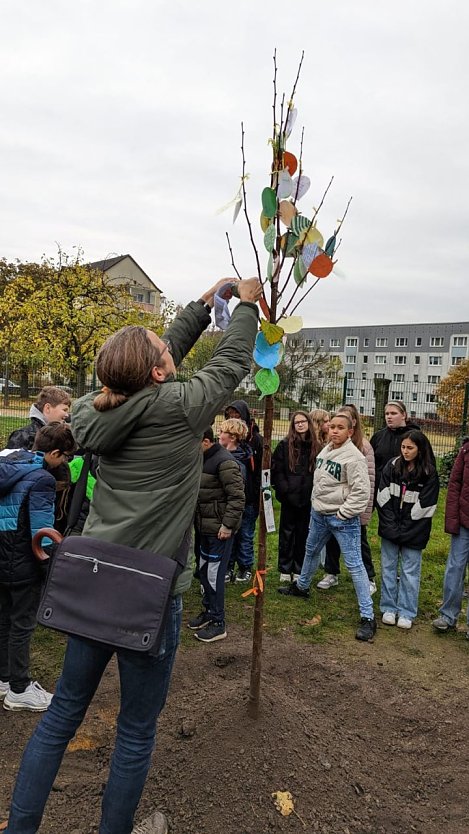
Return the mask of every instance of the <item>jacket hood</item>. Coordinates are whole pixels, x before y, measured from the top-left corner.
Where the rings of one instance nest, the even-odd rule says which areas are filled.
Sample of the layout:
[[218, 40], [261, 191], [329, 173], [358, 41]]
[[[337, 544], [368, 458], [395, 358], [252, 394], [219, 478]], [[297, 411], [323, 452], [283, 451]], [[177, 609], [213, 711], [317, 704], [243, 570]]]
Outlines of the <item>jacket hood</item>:
[[30, 418], [34, 418], [36, 419], [44, 425], [46, 424], [46, 419], [45, 421], [44, 414], [34, 405], [32, 405], [30, 409], [29, 416]]
[[19, 481], [32, 471], [43, 468], [44, 460], [43, 453], [39, 452], [32, 453], [24, 450], [17, 450], [6, 456], [0, 457], [0, 497], [2, 497], [10, 492]]
[[252, 456], [252, 449], [247, 443], [243, 442], [235, 449], [230, 451], [230, 453], [237, 461], [242, 463], [245, 465], [248, 463]]
[[251, 417], [249, 408], [247, 404], [244, 400], [238, 400], [231, 403], [225, 410], [225, 420], [227, 417], [227, 412], [229, 408], [236, 409], [240, 415], [240, 418], [246, 423], [249, 429], [251, 422]]

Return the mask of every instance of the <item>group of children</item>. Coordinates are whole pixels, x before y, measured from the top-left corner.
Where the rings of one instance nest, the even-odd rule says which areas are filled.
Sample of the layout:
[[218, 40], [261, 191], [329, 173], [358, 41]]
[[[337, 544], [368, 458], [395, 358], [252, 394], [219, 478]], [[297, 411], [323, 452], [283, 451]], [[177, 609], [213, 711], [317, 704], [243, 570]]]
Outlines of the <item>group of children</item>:
[[0, 699], [5, 709], [42, 711], [48, 708], [53, 695], [30, 677], [30, 641], [36, 622], [36, 616], [44, 577], [40, 565], [32, 556], [31, 537], [42, 527], [59, 527], [66, 514], [65, 505], [71, 481], [68, 464], [75, 451], [75, 443], [67, 419], [71, 402], [68, 392], [54, 386], [45, 386], [30, 411], [30, 424], [14, 431], [8, 438], [6, 449], [0, 452]]

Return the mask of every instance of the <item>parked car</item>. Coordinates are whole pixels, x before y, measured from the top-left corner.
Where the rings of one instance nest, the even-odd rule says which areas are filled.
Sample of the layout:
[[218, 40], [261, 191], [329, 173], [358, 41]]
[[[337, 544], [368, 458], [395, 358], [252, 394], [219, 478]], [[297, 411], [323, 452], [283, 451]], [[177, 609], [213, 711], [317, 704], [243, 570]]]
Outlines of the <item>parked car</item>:
[[4, 393], [8, 383], [8, 393], [15, 393], [19, 394], [20, 390], [20, 385], [16, 384], [9, 379], [8, 381], [4, 378], [0, 377], [0, 393]]

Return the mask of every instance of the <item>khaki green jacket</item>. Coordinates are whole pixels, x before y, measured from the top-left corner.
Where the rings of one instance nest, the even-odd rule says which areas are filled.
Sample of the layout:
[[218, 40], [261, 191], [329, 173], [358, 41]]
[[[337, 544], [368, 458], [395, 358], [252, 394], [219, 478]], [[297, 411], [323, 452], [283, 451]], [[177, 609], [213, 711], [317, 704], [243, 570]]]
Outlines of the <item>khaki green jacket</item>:
[[[145, 388], [114, 409], [102, 413], [94, 409], [93, 402], [96, 392], [84, 396], [75, 403], [72, 410], [72, 430], [79, 446], [90, 449], [100, 457], [97, 481], [83, 534], [109, 541], [149, 550], [172, 557], [192, 524], [200, 482], [202, 458], [201, 439], [203, 433], [250, 369], [258, 319], [257, 306], [241, 302], [234, 311], [231, 322], [210, 361], [186, 383], [171, 380]], [[191, 302], [176, 319], [165, 334], [170, 340], [174, 359], [177, 366], [211, 320], [201, 304]], [[175, 594], [187, 590], [191, 581], [191, 572], [188, 566], [178, 579]]]

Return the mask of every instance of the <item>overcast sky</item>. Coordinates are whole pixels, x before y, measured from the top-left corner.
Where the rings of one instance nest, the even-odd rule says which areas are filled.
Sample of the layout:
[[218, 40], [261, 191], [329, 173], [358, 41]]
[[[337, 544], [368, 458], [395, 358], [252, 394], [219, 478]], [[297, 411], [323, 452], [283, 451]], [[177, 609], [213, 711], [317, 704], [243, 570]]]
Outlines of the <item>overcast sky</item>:
[[56, 241], [68, 252], [80, 245], [89, 261], [129, 252], [168, 297], [182, 303], [196, 297], [218, 277], [233, 274], [224, 232], [230, 233], [237, 265], [244, 278], [255, 274], [254, 257], [243, 215], [232, 226], [232, 209], [218, 216], [215, 212], [235, 195], [241, 174], [240, 123], [244, 120], [248, 205], [264, 271], [267, 263], [259, 222], [261, 190], [268, 184], [271, 158], [273, 50], [277, 48], [278, 92], [289, 96], [302, 48], [306, 56], [295, 100], [299, 116], [287, 148], [298, 153], [302, 125], [305, 129], [303, 167], [313, 184], [298, 206], [309, 217], [333, 174], [334, 182], [317, 224], [328, 237], [350, 196], [354, 197], [343, 229], [338, 266], [343, 274], [322, 279], [299, 310], [307, 326], [464, 320], [468, 318], [469, 140], [467, 103], [469, 7], [467, 0], [397, 0], [298, 0], [294, 3], [275, 0], [198, 0], [0, 0], [2, 32], [0, 110], [0, 257], [33, 261], [56, 253]]

